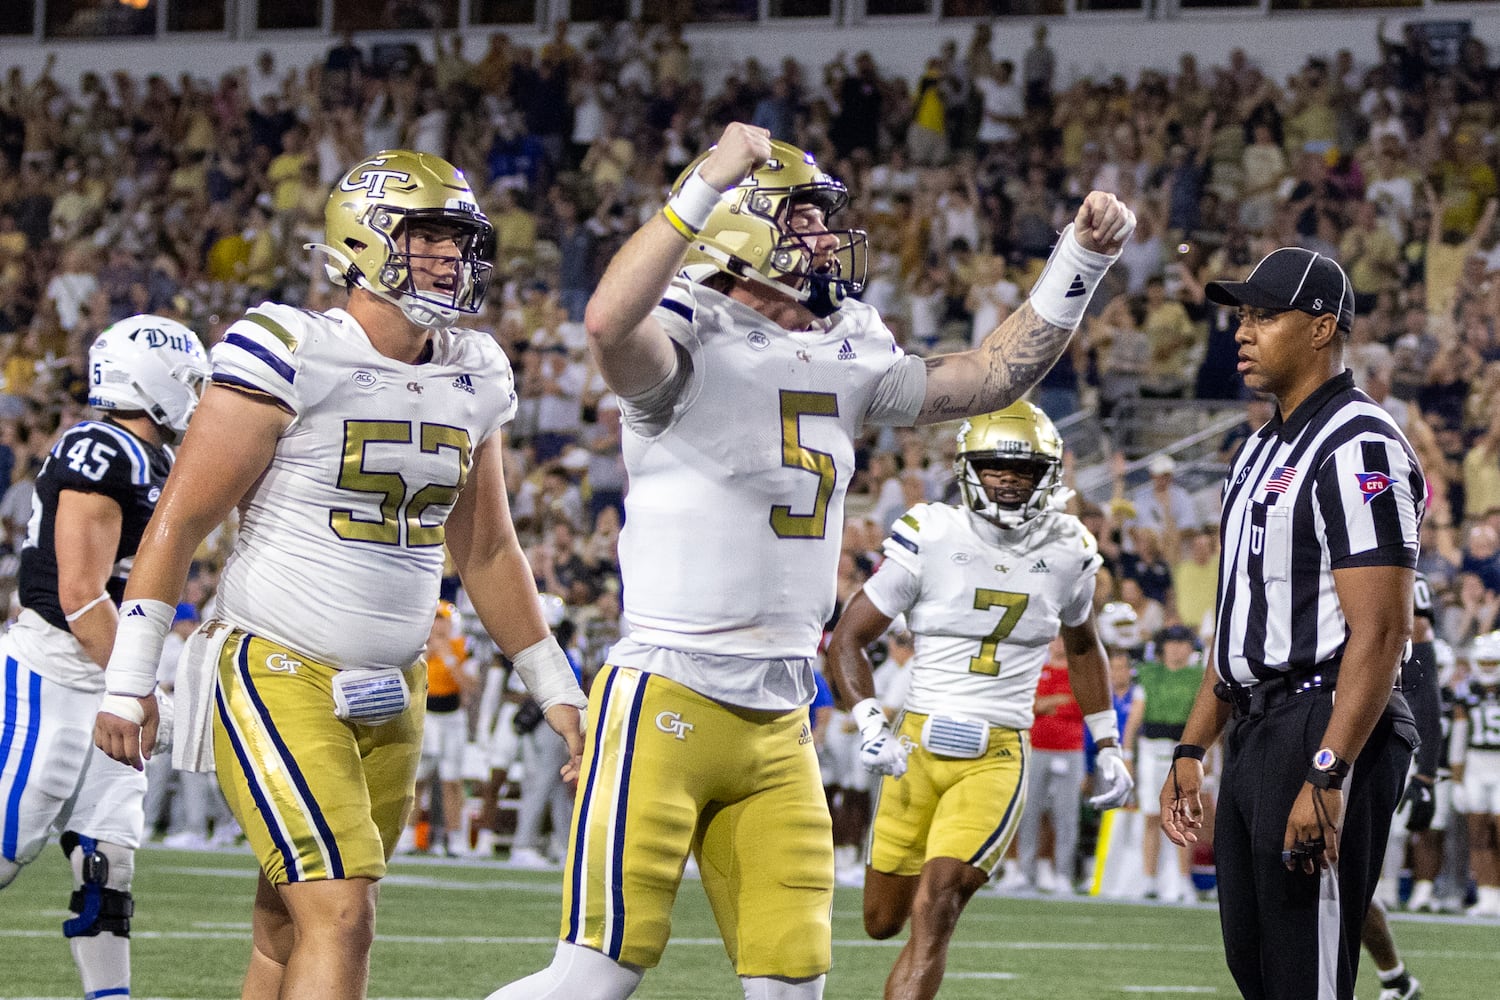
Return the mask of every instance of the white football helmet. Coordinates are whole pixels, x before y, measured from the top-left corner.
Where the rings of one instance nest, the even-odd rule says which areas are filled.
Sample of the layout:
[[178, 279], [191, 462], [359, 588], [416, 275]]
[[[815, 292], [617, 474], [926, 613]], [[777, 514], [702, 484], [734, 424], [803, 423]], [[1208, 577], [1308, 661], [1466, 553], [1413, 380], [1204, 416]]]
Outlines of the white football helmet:
[[[397, 149], [378, 152], [355, 165], [336, 182], [325, 209], [324, 242], [304, 245], [327, 255], [326, 272], [334, 284], [363, 288], [399, 307], [411, 322], [428, 329], [452, 327], [462, 315], [476, 314], [482, 306], [492, 269], [494, 230], [479, 207], [464, 173], [434, 154]], [[418, 255], [411, 251], [408, 223], [433, 223], [452, 233], [457, 245], [456, 256]], [[450, 289], [418, 290], [412, 276], [413, 262], [435, 259], [452, 260], [456, 266]]]
[[170, 444], [180, 441], [211, 372], [205, 349], [194, 332], [177, 321], [144, 313], [110, 325], [96, 338], [89, 351], [89, 405], [106, 412], [144, 411], [157, 425]]
[[[1031, 402], [1021, 400], [1001, 410], [968, 418], [959, 427], [954, 471], [965, 506], [978, 515], [1004, 529], [1015, 529], [1057, 505], [1055, 501], [1067, 499], [1061, 479], [1063, 443], [1050, 418]], [[1021, 463], [1034, 473], [1034, 485], [1029, 495], [1012, 502], [994, 499], [981, 481], [981, 469], [987, 466]]]
[[1100, 638], [1107, 648], [1115, 649], [1134, 650], [1143, 645], [1138, 624], [1137, 614], [1129, 604], [1124, 602], [1111, 602], [1106, 604], [1097, 617], [1097, 625]]
[[1471, 675], [1475, 682], [1485, 686], [1500, 684], [1500, 631], [1494, 631], [1477, 636], [1472, 642], [1469, 655]]

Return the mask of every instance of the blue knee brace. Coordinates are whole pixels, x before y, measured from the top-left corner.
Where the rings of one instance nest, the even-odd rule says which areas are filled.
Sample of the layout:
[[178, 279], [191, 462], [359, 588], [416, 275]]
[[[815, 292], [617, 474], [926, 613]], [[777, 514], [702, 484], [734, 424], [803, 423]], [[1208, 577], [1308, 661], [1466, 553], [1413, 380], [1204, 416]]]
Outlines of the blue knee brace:
[[102, 931], [129, 938], [130, 918], [133, 914], [133, 897], [130, 892], [110, 888], [107, 884], [110, 868], [108, 858], [101, 852], [96, 839], [68, 831], [60, 839], [61, 847], [71, 861], [74, 850], [81, 850], [81, 887], [73, 892], [68, 907], [77, 915], [63, 923], [64, 937], [96, 936]]

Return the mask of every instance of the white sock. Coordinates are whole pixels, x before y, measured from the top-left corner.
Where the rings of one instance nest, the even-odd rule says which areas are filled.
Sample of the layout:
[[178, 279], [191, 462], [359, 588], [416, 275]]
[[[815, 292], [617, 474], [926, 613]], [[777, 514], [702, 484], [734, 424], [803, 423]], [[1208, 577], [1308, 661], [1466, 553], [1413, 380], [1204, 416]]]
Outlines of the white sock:
[[778, 977], [740, 977], [746, 1000], [822, 1000], [826, 974], [806, 979], [790, 979]]
[[485, 1000], [624, 1000], [632, 994], [641, 980], [644, 970], [627, 964], [618, 963], [597, 951], [560, 940], [551, 965], [537, 973], [503, 987], [488, 996]]

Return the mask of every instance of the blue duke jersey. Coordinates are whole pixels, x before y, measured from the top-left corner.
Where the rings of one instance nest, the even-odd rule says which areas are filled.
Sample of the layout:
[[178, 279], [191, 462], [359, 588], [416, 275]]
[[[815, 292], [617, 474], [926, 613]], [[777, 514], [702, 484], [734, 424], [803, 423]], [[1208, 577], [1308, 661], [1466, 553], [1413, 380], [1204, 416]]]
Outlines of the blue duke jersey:
[[221, 580], [216, 611], [220, 617], [334, 667], [408, 667], [422, 651], [430, 628], [444, 559], [444, 523], [469, 472], [474, 451], [515, 414], [516, 400], [511, 367], [497, 343], [487, 334], [461, 329], [434, 331], [430, 361], [411, 366], [379, 354], [354, 318], [340, 308], [319, 313], [268, 303], [250, 310], [211, 351], [214, 383], [268, 396], [293, 416], [266, 471], [241, 502], [239, 536]]
[[[52, 448], [37, 475], [33, 503], [20, 558], [18, 590], [20, 605], [40, 616], [49, 626], [71, 633], [58, 599], [58, 571], [54, 531], [60, 495], [65, 489], [111, 497], [121, 508], [122, 520], [115, 565], [106, 589], [117, 604], [122, 598], [130, 565], [172, 465], [174, 454], [170, 447], [150, 445], [115, 423], [101, 420], [83, 422], [66, 431]], [[77, 663], [42, 656], [31, 663], [36, 670], [67, 686], [103, 691], [103, 671], [80, 657]]]
[[906, 707], [910, 712], [978, 719], [1013, 729], [1030, 729], [1036, 687], [1047, 656], [1047, 647], [1063, 625], [1076, 626], [1086, 621], [1091, 611], [1096, 571], [1102, 563], [1094, 538], [1076, 517], [1048, 510], [1016, 530], [1002, 530], [960, 508], [939, 504], [918, 504], [898, 520], [884, 546], [885, 562], [863, 588], [867, 597], [887, 618], [904, 614], [916, 640]]
[[805, 703], [812, 693], [810, 663], [833, 605], [846, 493], [854, 468], [854, 437], [865, 423], [911, 424], [920, 401], [898, 401], [907, 359], [873, 309], [857, 301], [846, 304], [833, 319], [807, 331], [788, 332], [747, 305], [679, 276], [653, 314], [676, 343], [685, 378], [675, 399], [650, 412], [626, 400], [623, 451], [630, 482], [620, 548], [629, 638], [612, 652], [610, 662], [666, 673], [703, 694], [755, 708], [789, 707], [784, 697], [744, 695], [749, 685], [728, 675], [756, 671], [754, 663], [713, 666], [685, 675], [651, 659], [651, 649], [666, 649], [698, 657], [732, 657], [754, 662], [802, 660], [787, 670], [802, 676], [791, 703]]

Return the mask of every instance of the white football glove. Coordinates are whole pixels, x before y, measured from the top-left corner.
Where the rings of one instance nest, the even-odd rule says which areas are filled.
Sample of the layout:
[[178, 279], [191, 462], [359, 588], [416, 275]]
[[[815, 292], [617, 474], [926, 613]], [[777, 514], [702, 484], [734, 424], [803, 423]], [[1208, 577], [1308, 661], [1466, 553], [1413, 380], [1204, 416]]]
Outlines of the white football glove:
[[155, 743], [151, 750], [151, 756], [166, 753], [171, 750], [173, 743], [175, 712], [173, 697], [158, 686], [155, 690], [159, 719]]
[[1090, 806], [1101, 811], [1123, 806], [1135, 784], [1117, 746], [1106, 746], [1099, 749], [1096, 759], [1096, 779], [1100, 792], [1089, 799]]
[[1469, 808], [1465, 786], [1462, 781], [1451, 782], [1450, 795], [1450, 804], [1453, 811], [1459, 813], [1468, 814]]
[[861, 735], [860, 760], [863, 766], [872, 773], [887, 775], [899, 779], [907, 770], [908, 745], [892, 732], [882, 708], [874, 698], [867, 698], [855, 705], [851, 712]]

